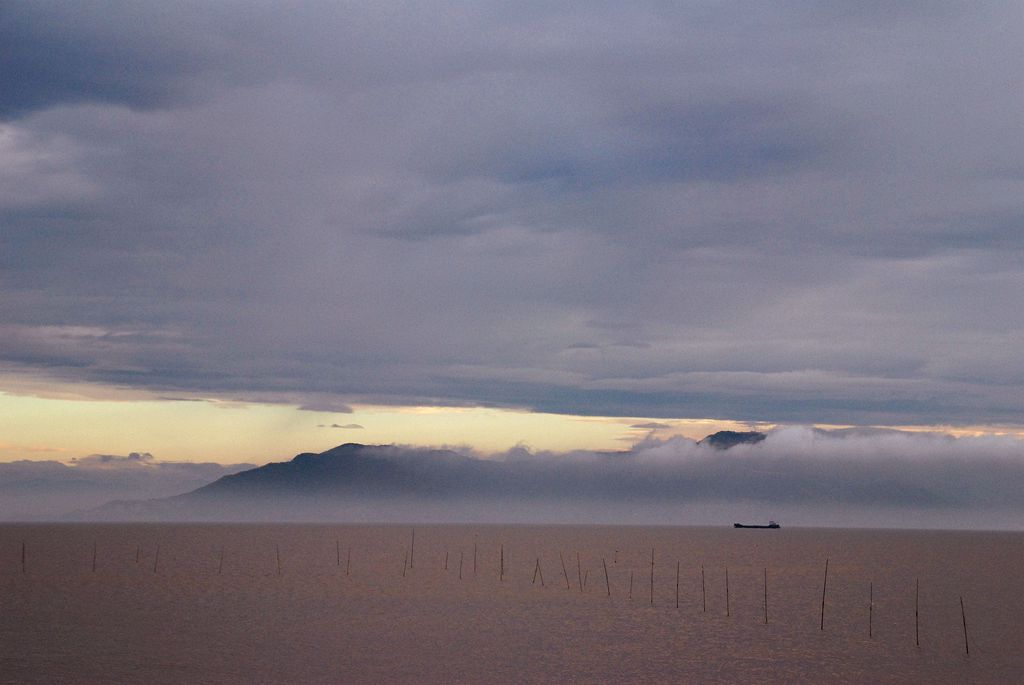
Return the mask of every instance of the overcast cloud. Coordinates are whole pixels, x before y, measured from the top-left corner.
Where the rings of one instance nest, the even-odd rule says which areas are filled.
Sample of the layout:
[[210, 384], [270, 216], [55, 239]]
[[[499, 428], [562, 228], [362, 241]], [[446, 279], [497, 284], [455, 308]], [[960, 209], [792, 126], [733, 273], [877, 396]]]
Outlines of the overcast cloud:
[[0, 17], [0, 364], [42, 377], [116, 384], [172, 394], [321, 402], [414, 402], [510, 405], [564, 413], [859, 424], [1020, 423], [1024, 405], [1024, 18], [1017, 3], [490, 3], [63, 3], [5, 2]]

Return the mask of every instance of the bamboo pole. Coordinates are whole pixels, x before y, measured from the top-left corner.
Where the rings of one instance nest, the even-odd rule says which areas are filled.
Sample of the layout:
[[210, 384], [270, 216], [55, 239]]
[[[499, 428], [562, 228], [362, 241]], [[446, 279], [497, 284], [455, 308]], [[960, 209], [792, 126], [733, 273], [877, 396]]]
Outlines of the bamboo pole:
[[155, 552], [154, 560], [153, 573], [157, 573], [159, 557], [160, 546], [157, 544]]
[[725, 570], [725, 583], [726, 599], [727, 617], [731, 616], [730, 600], [729, 583], [729, 579], [728, 568], [726, 565]]
[[821, 603], [820, 624], [819, 629], [823, 631], [824, 621], [824, 615], [826, 592], [828, 572], [829, 560], [830, 559], [826, 558], [825, 572], [824, 575], [822, 595]]
[[967, 625], [966, 620], [963, 599], [961, 595], [959, 598], [962, 618], [962, 622], [964, 635], [965, 652], [969, 657], [969, 646]]
[[652, 607], [654, 603], [654, 580], [655, 558], [655, 550], [652, 546], [651, 562], [650, 585], [650, 603]]
[[765, 566], [764, 571], [764, 621], [767, 626], [768, 623], [768, 605], [767, 582], [767, 569]]
[[464, 552], [460, 550], [459, 573], [459, 579], [461, 580], [463, 577], [463, 562]]
[[350, 571], [351, 555], [351, 546], [349, 546], [347, 554], [346, 567], [346, 576], [349, 576]]
[[869, 582], [869, 639], [873, 638], [873, 582]]
[[634, 573], [631, 569], [629, 580], [629, 599], [632, 600], [633, 598], [633, 583]]
[[610, 583], [608, 571], [606, 563], [604, 558], [602, 558], [602, 563], [606, 580], [606, 584], [607, 596], [609, 597], [611, 596], [610, 587]]
[[336, 539], [336, 565], [340, 567], [341, 558], [340, 549], [340, 539]]
[[403, 569], [402, 578], [406, 577], [406, 572], [408, 568], [409, 556], [409, 552], [407, 549], [405, 552], [403, 565]]
[[541, 566], [539, 562], [539, 556], [537, 559], [537, 570], [538, 570], [541, 583], [542, 587], [545, 587], [545, 583]]
[[449, 551], [446, 548], [445, 552], [444, 563], [444, 570], [448, 570]]
[[702, 598], [702, 611], [706, 614], [706, 594], [705, 571], [704, 566], [705, 565], [701, 564], [701, 576]]
[[677, 559], [676, 587], [675, 585], [675, 606], [677, 610], [679, 607], [679, 587], [680, 567], [680, 563]]
[[583, 591], [583, 581], [582, 577], [581, 566], [580, 554], [578, 551], [576, 552], [577, 560], [578, 582], [581, 594]]
[[537, 577], [539, 566], [539, 559], [538, 557], [535, 563], [535, 567], [533, 577], [531, 584], [536, 584]]
[[919, 637], [919, 579], [915, 578], [915, 608], [914, 612], [915, 620], [915, 644], [918, 648], [920, 646]]
[[563, 555], [561, 551], [559, 553], [562, 568], [567, 587], [567, 590], [571, 590], [570, 582], [568, 577]]
[[280, 576], [281, 574], [281, 559], [280, 554], [279, 545], [275, 545], [276, 556], [277, 564], [277, 575]]

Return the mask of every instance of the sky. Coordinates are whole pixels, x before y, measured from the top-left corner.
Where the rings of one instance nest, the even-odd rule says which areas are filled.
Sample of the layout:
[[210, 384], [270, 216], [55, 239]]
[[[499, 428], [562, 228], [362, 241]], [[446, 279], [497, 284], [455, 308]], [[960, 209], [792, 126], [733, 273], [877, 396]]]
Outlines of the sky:
[[1024, 16], [1013, 2], [924, 2], [344, 3], [43, 3], [14, 1], [0, 7], [0, 452], [0, 460], [59, 460], [94, 454], [153, 453], [158, 460], [256, 464], [349, 441], [460, 446], [480, 451], [626, 448], [648, 436], [698, 438], [717, 429], [795, 425], [900, 427], [933, 433], [1024, 435]]

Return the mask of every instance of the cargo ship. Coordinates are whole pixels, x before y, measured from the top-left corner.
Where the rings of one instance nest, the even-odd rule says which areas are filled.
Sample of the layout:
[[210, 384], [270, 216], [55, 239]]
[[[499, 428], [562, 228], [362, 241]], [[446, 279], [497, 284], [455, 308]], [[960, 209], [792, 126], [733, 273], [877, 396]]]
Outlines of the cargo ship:
[[734, 523], [734, 528], [741, 528], [764, 529], [777, 529], [781, 528], [780, 524], [773, 520], [771, 520], [767, 525], [753, 524], [748, 524]]

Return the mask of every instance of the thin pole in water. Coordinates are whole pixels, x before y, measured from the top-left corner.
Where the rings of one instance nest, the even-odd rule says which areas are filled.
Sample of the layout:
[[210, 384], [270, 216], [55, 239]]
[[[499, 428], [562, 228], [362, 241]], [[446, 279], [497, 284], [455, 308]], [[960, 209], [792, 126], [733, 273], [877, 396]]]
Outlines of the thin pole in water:
[[730, 610], [729, 578], [728, 572], [728, 568], [726, 565], [725, 570], [725, 584], [726, 598], [727, 618], [731, 615]]
[[767, 569], [765, 566], [764, 571], [764, 621], [767, 626], [768, 623], [768, 606], [767, 583]]
[[459, 579], [461, 580], [463, 576], [462, 569], [463, 571], [463, 560], [464, 554], [465, 553], [460, 550], [459, 573]]
[[222, 548], [220, 552], [220, 555], [218, 569], [218, 575], [221, 575], [223, 566], [224, 556], [224, 548]]
[[583, 591], [583, 581], [582, 577], [581, 566], [580, 553], [577, 551], [576, 555], [577, 557], [578, 582], [581, 593]]
[[965, 645], [965, 651], [968, 656], [969, 654], [969, 648], [968, 633], [965, 614], [964, 605], [962, 596], [960, 596], [960, 605], [961, 611]]
[[403, 579], [406, 575], [406, 572], [408, 567], [409, 557], [409, 552], [407, 549], [404, 556], [403, 571], [402, 575]]
[[448, 570], [449, 551], [446, 548], [445, 552], [444, 565], [444, 570]]
[[351, 555], [351, 546], [349, 546], [347, 554], [346, 569], [346, 576], [349, 576], [350, 569]]
[[97, 545], [94, 541], [93, 553], [92, 558], [92, 571], [94, 574], [96, 570], [97, 552]]
[[500, 558], [499, 577], [499, 581], [503, 581], [504, 569], [504, 558], [503, 543], [500, 546]]
[[586, 587], [588, 578], [589, 576], [589, 569], [584, 573], [583, 580], [583, 586]]
[[633, 583], [634, 573], [631, 569], [629, 580], [629, 599], [632, 600], [633, 598]]
[[533, 577], [531, 584], [536, 584], [537, 576], [539, 568], [539, 558], [538, 556], [535, 566]]
[[678, 610], [679, 607], [679, 587], [680, 567], [680, 563], [677, 559], [676, 587], [675, 585], [675, 605]]
[[336, 539], [336, 565], [340, 567], [341, 556], [340, 553], [340, 539]]
[[277, 564], [277, 575], [280, 576], [281, 574], [281, 559], [280, 554], [279, 545], [275, 545], [276, 556]]
[[608, 571], [605, 559], [603, 557], [602, 560], [606, 582], [607, 596], [611, 597], [610, 587], [610, 583]]
[[137, 565], [140, 561], [141, 550], [141, 546], [137, 546], [137, 548], [135, 558], [135, 562]]
[[570, 582], [568, 577], [563, 555], [561, 551], [559, 553], [561, 564], [567, 587], [567, 591], [571, 589]]
[[706, 613], [706, 593], [705, 574], [705, 570], [703, 564], [701, 564], [701, 576], [702, 598], [703, 612]]
[[412, 529], [412, 533], [410, 549], [409, 556], [409, 567], [412, 568], [414, 567], [414, 561], [415, 539], [415, 529]]
[[826, 561], [821, 602], [820, 623], [819, 629], [823, 631], [824, 619], [824, 614], [826, 593], [829, 559], [827, 556]]
[[915, 613], [914, 611], [915, 618], [915, 645], [919, 647], [920, 646], [919, 637], [919, 579], [915, 578]]
[[873, 582], [869, 582], [869, 639], [873, 637]]
[[473, 552], [473, 572], [475, 576], [477, 572], [477, 543], [475, 538]]
[[155, 552], [154, 560], [153, 573], [157, 573], [159, 557], [160, 546], [157, 544]]
[[654, 580], [655, 558], [655, 550], [652, 546], [651, 562], [650, 585], [650, 603], [652, 607], [654, 603]]

